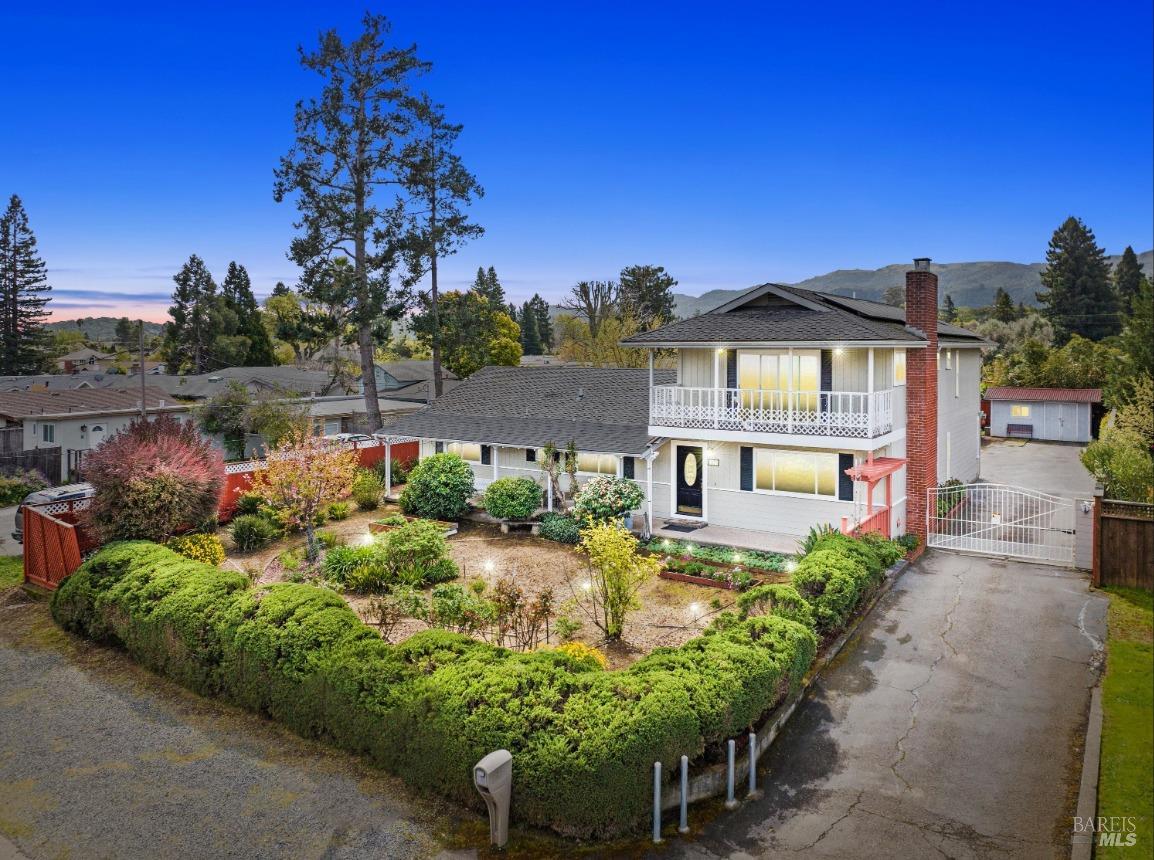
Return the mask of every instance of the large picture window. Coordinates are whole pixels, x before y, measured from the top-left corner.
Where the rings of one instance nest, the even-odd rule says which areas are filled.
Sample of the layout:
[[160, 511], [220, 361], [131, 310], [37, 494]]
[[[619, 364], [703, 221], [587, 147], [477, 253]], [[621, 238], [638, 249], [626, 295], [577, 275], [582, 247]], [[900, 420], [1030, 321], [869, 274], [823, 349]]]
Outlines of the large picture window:
[[578, 453], [578, 472], [588, 474], [617, 475], [617, 456], [610, 454]]
[[449, 442], [445, 448], [445, 452], [457, 455], [467, 462], [474, 463], [480, 463], [482, 458], [481, 455], [481, 445], [476, 443]]
[[838, 498], [838, 454], [832, 453], [763, 449], [754, 449], [754, 487], [757, 491], [790, 493]]
[[742, 400], [746, 408], [763, 409], [779, 409], [790, 408], [787, 404], [787, 392], [795, 392], [795, 408], [814, 410], [820, 385], [820, 350], [795, 350], [792, 356], [792, 365], [789, 352], [784, 350], [767, 350], [761, 351], [741, 350], [738, 354], [738, 385], [742, 392]]

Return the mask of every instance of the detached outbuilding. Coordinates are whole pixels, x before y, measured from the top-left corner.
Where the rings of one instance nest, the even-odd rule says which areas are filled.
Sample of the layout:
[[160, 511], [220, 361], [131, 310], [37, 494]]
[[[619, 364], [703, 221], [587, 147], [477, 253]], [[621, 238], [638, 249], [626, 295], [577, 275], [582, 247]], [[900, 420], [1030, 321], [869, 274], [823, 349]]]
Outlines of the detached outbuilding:
[[1102, 389], [1039, 388], [996, 387], [987, 390], [985, 396], [990, 408], [990, 436], [1078, 443], [1087, 443], [1096, 437], [1101, 415]]

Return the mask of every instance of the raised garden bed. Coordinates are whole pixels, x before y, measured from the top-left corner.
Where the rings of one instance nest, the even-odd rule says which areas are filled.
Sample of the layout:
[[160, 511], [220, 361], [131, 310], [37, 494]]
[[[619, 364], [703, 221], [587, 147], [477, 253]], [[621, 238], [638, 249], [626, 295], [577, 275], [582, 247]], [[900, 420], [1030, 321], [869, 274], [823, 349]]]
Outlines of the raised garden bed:
[[[369, 531], [374, 534], [384, 533], [401, 527], [401, 523], [387, 522], [384, 520], [372, 520], [368, 525]], [[442, 528], [443, 534], [447, 537], [457, 534], [458, 530], [458, 524], [454, 522], [435, 520], [430, 520], [438, 525]], [[390, 519], [403, 516], [403, 519], [407, 522], [412, 522], [423, 518], [397, 514], [399, 515], [391, 515]]]
[[663, 568], [659, 573], [660, 577], [669, 580], [688, 583], [729, 590], [741, 591], [761, 583], [750, 572], [737, 567], [697, 561], [687, 561], [666, 556], [663, 563]]

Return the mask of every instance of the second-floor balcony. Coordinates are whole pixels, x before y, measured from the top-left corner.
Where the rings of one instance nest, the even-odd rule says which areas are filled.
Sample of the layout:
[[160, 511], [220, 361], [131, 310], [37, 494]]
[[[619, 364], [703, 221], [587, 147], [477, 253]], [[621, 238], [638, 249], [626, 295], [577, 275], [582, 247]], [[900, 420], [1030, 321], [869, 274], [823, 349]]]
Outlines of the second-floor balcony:
[[650, 388], [650, 424], [658, 427], [703, 429], [848, 438], [874, 438], [893, 431], [893, 389], [870, 392], [763, 390], [757, 389], [687, 387], [675, 385], [663, 385]]

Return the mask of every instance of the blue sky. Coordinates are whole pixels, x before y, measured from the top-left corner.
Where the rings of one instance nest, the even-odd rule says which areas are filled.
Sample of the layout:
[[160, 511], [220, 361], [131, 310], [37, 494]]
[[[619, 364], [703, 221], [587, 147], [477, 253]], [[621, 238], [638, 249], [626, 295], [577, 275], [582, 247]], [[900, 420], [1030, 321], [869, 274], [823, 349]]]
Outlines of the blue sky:
[[[391, 17], [398, 42], [416, 42], [435, 68], [421, 83], [465, 128], [459, 151], [487, 190], [473, 215], [488, 231], [444, 266], [449, 285], [465, 285], [478, 265], [495, 266], [512, 298], [559, 297], [577, 279], [609, 278], [629, 263], [665, 264], [688, 293], [804, 278], [838, 268], [871, 268], [928, 254], [938, 261], [1042, 259], [1050, 232], [1070, 213], [1084, 218], [1111, 253], [1154, 246], [1151, 5], [1140, 3], [757, 4], [599, 3], [411, 3], [373, 7]], [[272, 200], [272, 168], [291, 142], [293, 103], [317, 90], [315, 78], [298, 67], [296, 49], [328, 26], [355, 33], [363, 7], [360, 3], [6, 4], [0, 10], [5, 116], [0, 122], [0, 195], [21, 194], [51, 271], [57, 317], [129, 313], [162, 319], [174, 272], [191, 252], [203, 256], [219, 279], [232, 258], [247, 265], [260, 294], [297, 273], [286, 257], [295, 209]]]

